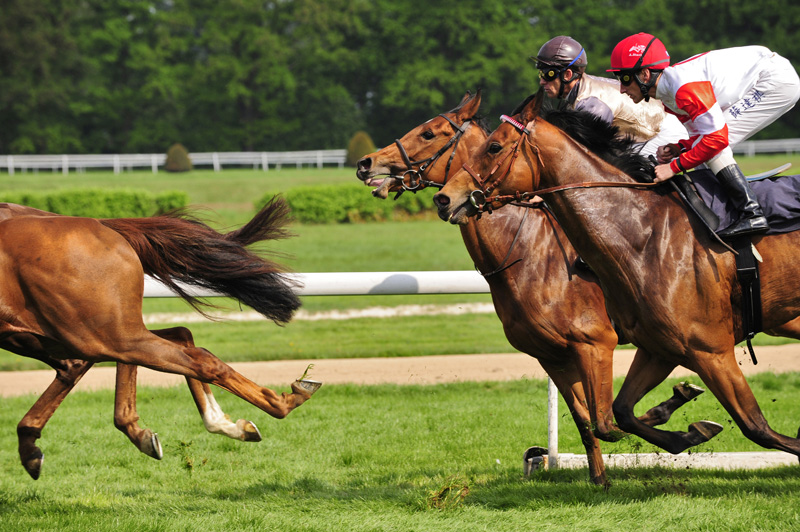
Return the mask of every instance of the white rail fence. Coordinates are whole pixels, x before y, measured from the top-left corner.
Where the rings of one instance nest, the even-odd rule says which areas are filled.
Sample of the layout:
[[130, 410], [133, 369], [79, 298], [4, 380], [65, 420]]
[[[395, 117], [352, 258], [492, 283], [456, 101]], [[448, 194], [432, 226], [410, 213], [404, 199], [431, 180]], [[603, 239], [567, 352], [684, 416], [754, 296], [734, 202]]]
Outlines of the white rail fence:
[[[11, 176], [17, 171], [24, 172], [46, 170], [68, 174], [70, 170], [81, 172], [93, 168], [113, 169], [115, 174], [136, 168], [150, 168], [154, 174], [164, 167], [166, 160], [166, 154], [79, 154], [65, 155], [0, 155], [0, 172], [5, 168]], [[276, 169], [292, 165], [299, 168], [305, 166], [321, 168], [325, 165], [335, 165], [341, 168], [345, 163], [347, 151], [343, 149], [337, 150], [322, 150], [279, 152], [224, 152], [190, 153], [190, 158], [194, 167], [210, 166], [216, 171], [220, 171], [226, 166], [251, 166], [255, 169], [269, 170], [270, 166]]]
[[[488, 282], [476, 271], [407, 271], [403, 272], [350, 272], [302, 273], [286, 275], [292, 280], [298, 284], [297, 294], [303, 296], [346, 295], [455, 294], [489, 293]], [[548, 379], [548, 463], [550, 468], [557, 468], [559, 463], [558, 442], [558, 392], [552, 380]], [[177, 297], [174, 293], [154, 279], [147, 277], [145, 281], [144, 297]], [[185, 286], [188, 292], [197, 297], [215, 297], [221, 295], [216, 292]]]
[[[80, 172], [93, 168], [110, 168], [117, 174], [125, 170], [129, 171], [135, 168], [150, 168], [154, 174], [165, 165], [166, 154], [78, 154], [66, 155], [0, 155], [0, 171], [5, 170], [9, 173], [46, 170], [68, 174], [71, 169]], [[221, 171], [223, 167], [236, 166], [250, 166], [267, 171], [271, 166], [276, 169], [292, 165], [297, 167], [310, 166], [321, 168], [325, 165], [335, 165], [342, 168], [346, 159], [346, 149], [280, 152], [209, 152], [191, 153], [190, 158], [194, 167], [211, 167], [216, 171]], [[790, 139], [753, 140], [742, 142], [733, 149], [735, 153], [747, 156], [769, 153], [800, 153], [800, 138]]]

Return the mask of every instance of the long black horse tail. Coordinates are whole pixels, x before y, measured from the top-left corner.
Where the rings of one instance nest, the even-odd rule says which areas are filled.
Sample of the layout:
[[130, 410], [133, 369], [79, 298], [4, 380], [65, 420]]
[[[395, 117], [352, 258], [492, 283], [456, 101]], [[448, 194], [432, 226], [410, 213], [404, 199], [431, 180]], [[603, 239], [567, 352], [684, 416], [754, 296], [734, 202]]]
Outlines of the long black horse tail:
[[140, 258], [145, 273], [160, 281], [204, 315], [208, 316], [200, 306], [214, 306], [189, 294], [183, 285], [209, 289], [232, 298], [252, 308], [279, 325], [287, 323], [301, 304], [296, 292], [297, 284], [288, 276], [285, 268], [248, 250], [245, 246], [264, 240], [288, 237], [285, 227], [289, 220], [289, 210], [284, 200], [277, 195], [263, 207], [252, 220], [239, 229], [226, 234], [221, 234], [185, 211], [177, 211], [147, 218], [103, 219], [98, 222], [122, 235], [129, 243]]

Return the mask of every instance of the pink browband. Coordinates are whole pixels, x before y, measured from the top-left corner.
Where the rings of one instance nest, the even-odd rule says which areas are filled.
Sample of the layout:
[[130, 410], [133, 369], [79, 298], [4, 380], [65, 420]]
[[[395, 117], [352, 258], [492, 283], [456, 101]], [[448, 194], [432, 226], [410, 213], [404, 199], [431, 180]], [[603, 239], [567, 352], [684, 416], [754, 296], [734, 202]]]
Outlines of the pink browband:
[[504, 122], [507, 122], [511, 124], [521, 131], [525, 131], [525, 126], [519, 122], [512, 118], [507, 115], [501, 115], [500, 120]]

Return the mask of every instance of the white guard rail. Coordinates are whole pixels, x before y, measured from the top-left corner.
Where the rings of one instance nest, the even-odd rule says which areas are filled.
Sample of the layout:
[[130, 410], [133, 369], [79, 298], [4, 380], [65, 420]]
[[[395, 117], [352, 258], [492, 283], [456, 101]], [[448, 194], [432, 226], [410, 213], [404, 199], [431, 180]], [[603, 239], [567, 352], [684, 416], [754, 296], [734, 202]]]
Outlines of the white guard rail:
[[[408, 271], [406, 272], [346, 272], [324, 273], [302, 273], [286, 275], [299, 284], [297, 294], [303, 296], [344, 295], [375, 295], [489, 293], [488, 282], [476, 271]], [[552, 380], [548, 378], [548, 468], [558, 468], [558, 392]], [[145, 277], [144, 297], [175, 297], [175, 294], [153, 279]], [[199, 297], [214, 297], [220, 294], [188, 287], [192, 295]]]
[[[141, 168], [150, 168], [153, 173], [157, 173], [160, 167], [165, 165], [167, 155], [163, 154], [73, 154], [51, 155], [0, 155], [0, 170], [6, 169], [11, 176], [17, 171], [29, 171], [48, 170], [68, 174], [71, 169], [79, 172], [91, 168], [110, 168], [117, 174], [126, 169]], [[251, 166], [256, 169], [268, 170], [270, 165], [278, 169], [283, 165], [294, 165], [299, 168], [305, 165], [321, 168], [326, 164], [336, 165], [342, 168], [346, 159], [347, 151], [343, 149], [335, 150], [318, 150], [283, 152], [201, 152], [188, 154], [194, 166], [212, 166], [215, 171], [220, 171], [224, 166]]]

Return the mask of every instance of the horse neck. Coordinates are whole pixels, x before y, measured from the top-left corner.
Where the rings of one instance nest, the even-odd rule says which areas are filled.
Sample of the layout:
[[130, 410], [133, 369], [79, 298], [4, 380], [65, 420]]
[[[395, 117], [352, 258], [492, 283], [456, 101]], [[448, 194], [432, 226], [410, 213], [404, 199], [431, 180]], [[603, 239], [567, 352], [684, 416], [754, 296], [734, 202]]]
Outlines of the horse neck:
[[[624, 272], [631, 262], [631, 257], [663, 257], [690, 239], [694, 240], [693, 232], [684, 214], [671, 212], [682, 208], [669, 196], [663, 196], [653, 191], [621, 187], [603, 187], [560, 191], [548, 194], [545, 198], [576, 250], [595, 268], [607, 268], [610, 275]], [[629, 177], [562, 133], [558, 132], [537, 145], [537, 154], [530, 145], [526, 151], [528, 162], [539, 167], [539, 189], [584, 182], [633, 181]], [[643, 272], [628, 272], [635, 276]]]

